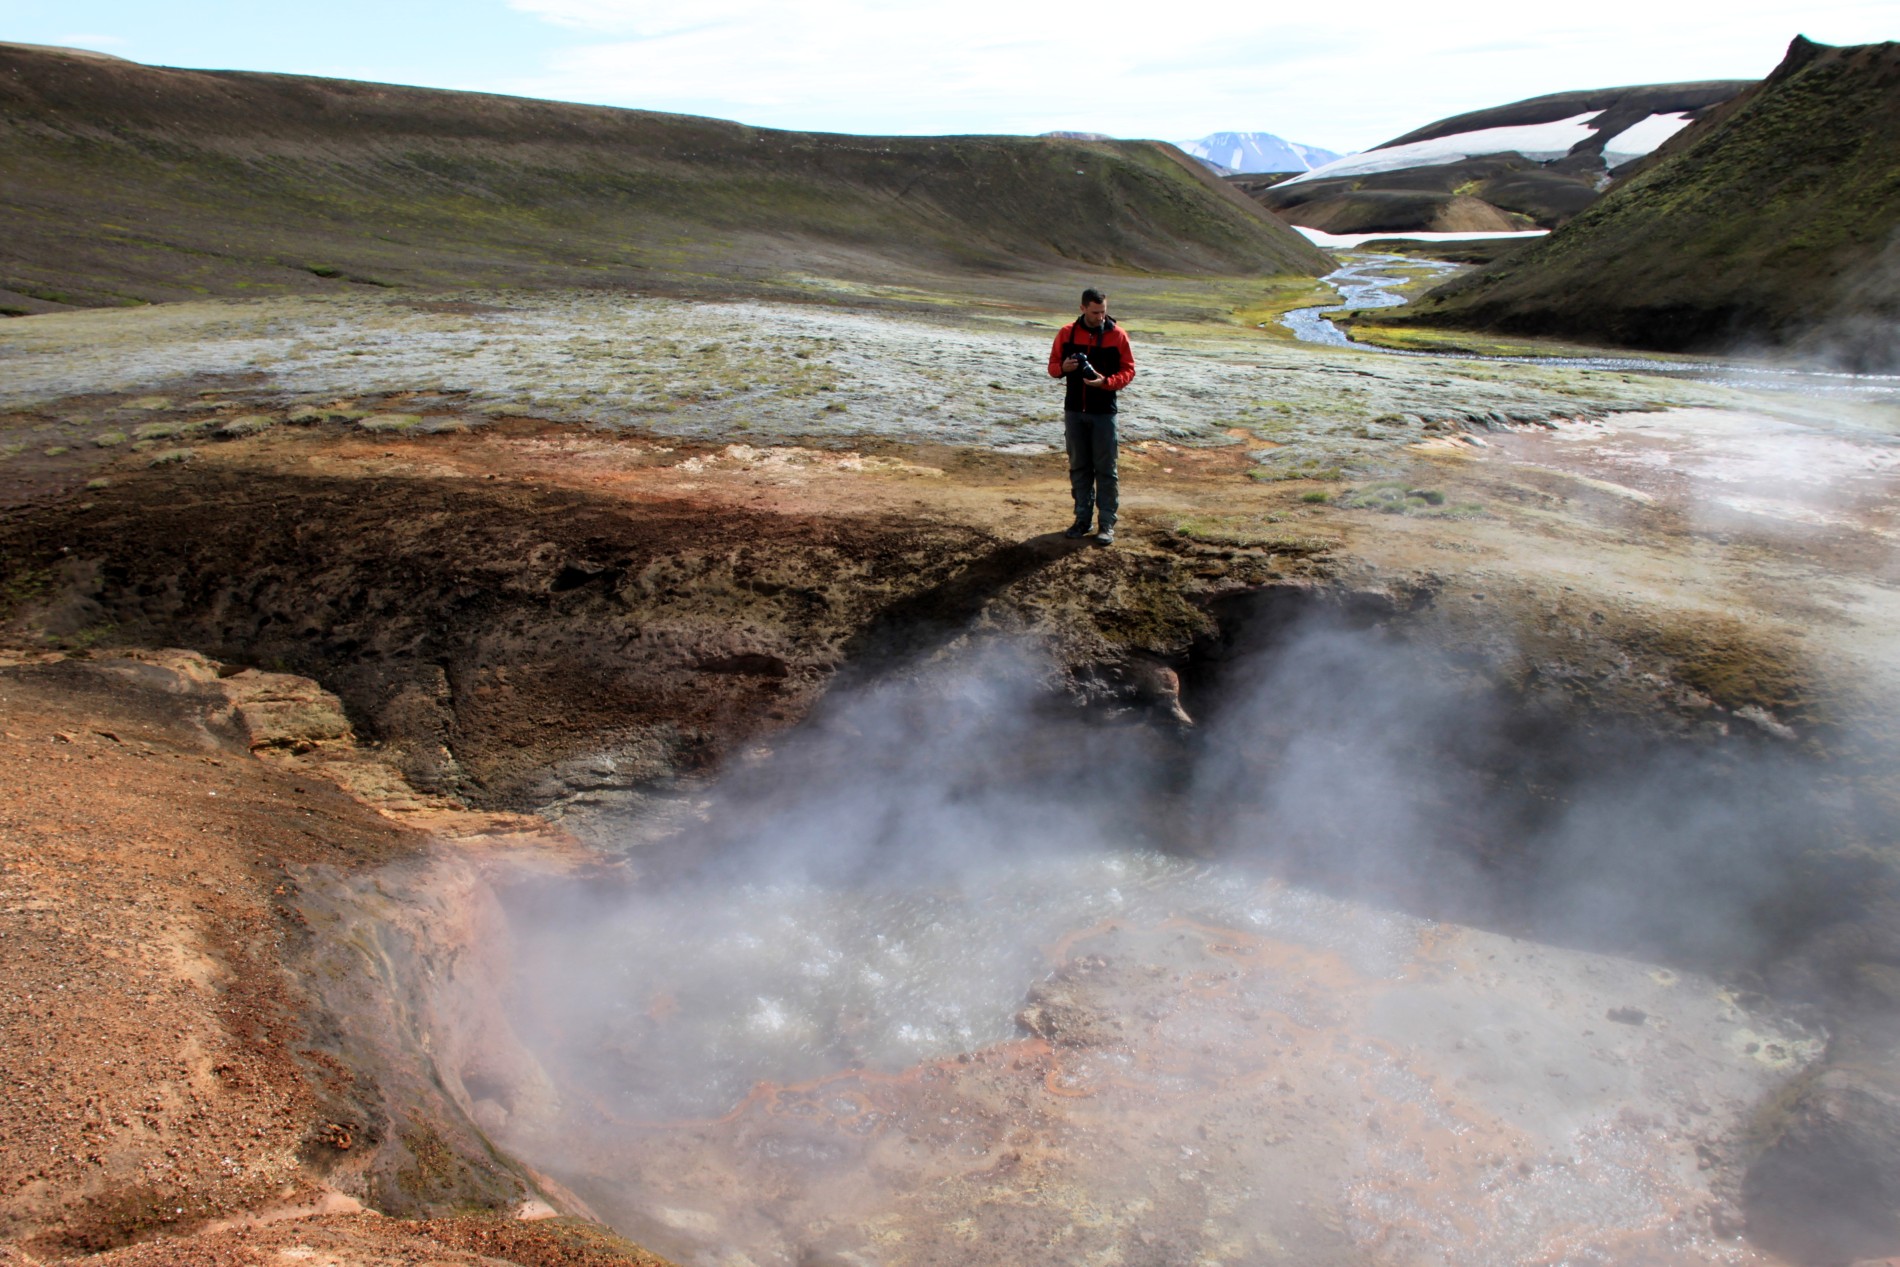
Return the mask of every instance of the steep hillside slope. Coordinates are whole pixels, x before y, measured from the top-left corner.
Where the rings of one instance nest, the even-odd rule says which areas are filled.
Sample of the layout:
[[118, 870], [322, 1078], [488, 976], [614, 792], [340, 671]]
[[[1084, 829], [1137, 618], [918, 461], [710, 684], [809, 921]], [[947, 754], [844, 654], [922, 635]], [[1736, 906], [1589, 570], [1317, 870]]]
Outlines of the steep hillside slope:
[[1674, 138], [1646, 166], [1561, 230], [1480, 271], [1456, 280], [1380, 320], [1576, 338], [1664, 350], [1710, 349], [1763, 343], [1809, 345], [1849, 365], [1900, 364], [1900, 120], [1900, 43], [1828, 48], [1797, 37], [1782, 65], [1767, 80]]
[[1583, 137], [1571, 154], [1609, 155], [1609, 161], [1647, 152], [1650, 145], [1628, 132], [1655, 117], [1698, 113], [1729, 99], [1751, 85], [1751, 81], [1726, 80], [1565, 91], [1454, 116], [1415, 130], [1377, 147], [1383, 150], [1503, 128], [1546, 124], [1587, 114], [1590, 136]]
[[1563, 92], [1443, 119], [1359, 154], [1348, 156], [1256, 193], [1263, 203], [1293, 223], [1337, 233], [1433, 231], [1501, 231], [1561, 225], [1596, 200], [1609, 174], [1643, 157], [1675, 131], [1747, 87], [1747, 81], [1714, 81]]
[[890, 280], [917, 269], [945, 272], [1082, 266], [1238, 275], [1324, 272], [1326, 258], [1196, 163], [1163, 144], [993, 137], [881, 138], [768, 131], [702, 118], [291, 76], [172, 69], [0, 44], [0, 216], [0, 307], [16, 311], [348, 285], [614, 285], [720, 291], [799, 271]]

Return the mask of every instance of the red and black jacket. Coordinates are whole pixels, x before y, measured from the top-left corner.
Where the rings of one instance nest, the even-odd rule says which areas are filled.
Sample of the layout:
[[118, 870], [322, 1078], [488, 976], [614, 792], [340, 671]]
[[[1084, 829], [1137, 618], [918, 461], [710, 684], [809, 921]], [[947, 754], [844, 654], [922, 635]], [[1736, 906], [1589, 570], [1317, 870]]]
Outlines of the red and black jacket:
[[1062, 363], [1068, 356], [1079, 353], [1085, 356], [1106, 381], [1098, 386], [1087, 386], [1079, 372], [1068, 376], [1064, 410], [1103, 414], [1117, 413], [1117, 393], [1135, 378], [1135, 363], [1129, 339], [1112, 317], [1106, 317], [1101, 330], [1092, 330], [1080, 320], [1063, 327], [1056, 335], [1047, 368], [1051, 377], [1063, 378]]

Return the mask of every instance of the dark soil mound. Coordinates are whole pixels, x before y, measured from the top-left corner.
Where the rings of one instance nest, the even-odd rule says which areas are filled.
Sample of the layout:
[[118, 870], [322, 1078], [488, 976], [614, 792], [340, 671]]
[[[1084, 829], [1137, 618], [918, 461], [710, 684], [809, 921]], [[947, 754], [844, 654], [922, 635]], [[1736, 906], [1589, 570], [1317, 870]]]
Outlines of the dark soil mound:
[[885, 281], [921, 270], [949, 273], [1078, 265], [1237, 275], [1325, 272], [1325, 257], [1180, 151], [1157, 143], [991, 137], [883, 138], [767, 131], [703, 118], [303, 77], [168, 69], [0, 43], [0, 170], [5, 170], [8, 230], [0, 247], [0, 309], [18, 312], [231, 294], [376, 285], [623, 285], [693, 291], [750, 290], [798, 271]]
[[[656, 778], [712, 766], [730, 741], [802, 712], [861, 633], [893, 599], [916, 597], [995, 545], [979, 534], [876, 517], [777, 516], [671, 500], [621, 504], [569, 490], [401, 478], [348, 479], [201, 471], [176, 479], [133, 479], [102, 493], [83, 510], [32, 510], [0, 526], [7, 558], [73, 558], [72, 618], [112, 626], [110, 639], [211, 647], [229, 659], [312, 675], [341, 696], [362, 731], [384, 745], [415, 785], [487, 807], [532, 806], [567, 794], [563, 779]], [[612, 749], [619, 765], [607, 773], [562, 765]]]
[[1407, 255], [1458, 263], [1485, 264], [1523, 247], [1532, 239], [1518, 237], [1439, 241], [1408, 238], [1372, 239], [1361, 243], [1359, 249], [1371, 252]]
[[[1551, 226], [1569, 219], [1596, 199], [1599, 171], [1561, 170], [1512, 153], [1384, 173], [1348, 176], [1276, 186], [1256, 193], [1263, 203], [1292, 222], [1332, 232], [1508, 231]], [[1455, 203], [1465, 206], [1461, 216], [1451, 212]]]
[[1479, 198], [1454, 194], [1399, 190], [1348, 191], [1302, 203], [1290, 216], [1299, 224], [1337, 234], [1377, 232], [1512, 232], [1531, 227], [1529, 219], [1513, 216]]
[[1662, 350], [1711, 350], [1761, 344], [1793, 345], [1857, 368], [1900, 365], [1894, 321], [1900, 312], [1900, 71], [1900, 44], [1832, 48], [1796, 38], [1785, 61], [1770, 78], [1670, 140], [1639, 170], [1563, 229], [1486, 269], [1453, 281], [1382, 321], [1585, 339]]

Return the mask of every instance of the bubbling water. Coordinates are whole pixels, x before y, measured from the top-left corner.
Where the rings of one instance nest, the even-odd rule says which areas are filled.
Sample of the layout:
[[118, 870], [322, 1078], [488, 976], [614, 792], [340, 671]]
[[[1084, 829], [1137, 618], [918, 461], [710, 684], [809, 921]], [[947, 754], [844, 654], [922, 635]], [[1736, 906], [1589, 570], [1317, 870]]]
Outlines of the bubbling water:
[[670, 892], [632, 900], [605, 913], [523, 940], [525, 996], [546, 998], [552, 981], [577, 982], [596, 1003], [563, 1047], [587, 1052], [583, 1076], [603, 1107], [627, 1122], [652, 1122], [721, 1115], [759, 1081], [800, 1082], [841, 1068], [898, 1069], [1013, 1039], [1026, 989], [1061, 963], [1064, 939], [1111, 920], [1139, 926], [1180, 918], [1284, 937], [1345, 954], [1369, 974], [1397, 972], [1423, 922], [1264, 882], [1257, 875], [1146, 851], [1029, 856], [927, 888], [887, 883], [846, 890], [807, 880]]
[[1306, 1261], [1608, 1264], [1659, 1255], [1680, 1263], [1769, 1263], [1750, 1248], [1712, 1235], [1700, 1153], [1791, 1072], [1761, 1052], [1792, 1053], [1796, 1070], [1819, 1057], [1821, 1039], [1773, 1017], [1747, 1013], [1709, 980], [1615, 957], [1554, 948], [1361, 905], [1237, 868], [1125, 849], [1008, 855], [928, 885], [688, 884], [598, 908], [588, 917], [517, 929], [525, 1005], [518, 1020], [564, 1097], [558, 1120], [512, 1122], [502, 1140], [577, 1190], [617, 1225], [683, 1262], [936, 1261], [1022, 1261], [1055, 1218], [1092, 1253], [1161, 1240], [1206, 1262]]
[[[1428, 900], [1399, 911], [1342, 896], [1400, 890], [1416, 899], [1490, 879], [1446, 843], [1465, 829], [1457, 810], [1494, 793], [1489, 754], [1522, 777], [1527, 755], [1492, 698], [1371, 634], [1318, 627], [1281, 635], [1279, 656], [1251, 674], [1235, 669], [1193, 744], [1133, 726], [1090, 725], [1038, 705], [1032, 666], [991, 658], [925, 686], [842, 695], [775, 753], [729, 775], [678, 852], [690, 872], [601, 892], [515, 901], [517, 1031], [556, 1095], [493, 1087], [498, 1141], [566, 1184], [617, 1226], [684, 1263], [1013, 1262], [1043, 1259], [1058, 1238], [1065, 1261], [1472, 1263], [1659, 1261], [1736, 1265], [1769, 1261], [1713, 1234], [1721, 1199], [1699, 1153], [1741, 1133], [1756, 1105], [1819, 1057], [1821, 1040], [1685, 971], [1448, 924]], [[1562, 815], [1497, 811], [1486, 831], [1541, 830], [1539, 898], [1566, 928], [1626, 893], [1600, 884], [1619, 848], [1675, 860], [1694, 886], [1664, 868], [1648, 886], [1677, 929], [1695, 893], [1707, 908], [1680, 937], [1708, 943], [1745, 908], [1709, 902], [1696, 850], [1716, 842], [1725, 876], [1781, 838], [1774, 813], [1732, 831], [1742, 773], [1759, 790], [1780, 787], [1755, 763], [1707, 768], [1683, 758], [1577, 783]], [[1597, 921], [1596, 946], [1647, 924], [1641, 912]]]

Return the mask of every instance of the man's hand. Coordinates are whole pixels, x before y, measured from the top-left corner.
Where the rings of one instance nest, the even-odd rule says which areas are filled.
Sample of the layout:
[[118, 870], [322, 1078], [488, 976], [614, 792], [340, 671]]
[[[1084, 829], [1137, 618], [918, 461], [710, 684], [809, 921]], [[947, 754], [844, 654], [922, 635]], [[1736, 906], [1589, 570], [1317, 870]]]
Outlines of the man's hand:
[[1069, 355], [1062, 363], [1062, 368], [1064, 373], [1072, 373], [1076, 371], [1079, 366], [1080, 358], [1074, 355]]
[[1083, 380], [1086, 385], [1093, 387], [1098, 386], [1106, 382], [1106, 377], [1097, 372], [1094, 376]]

